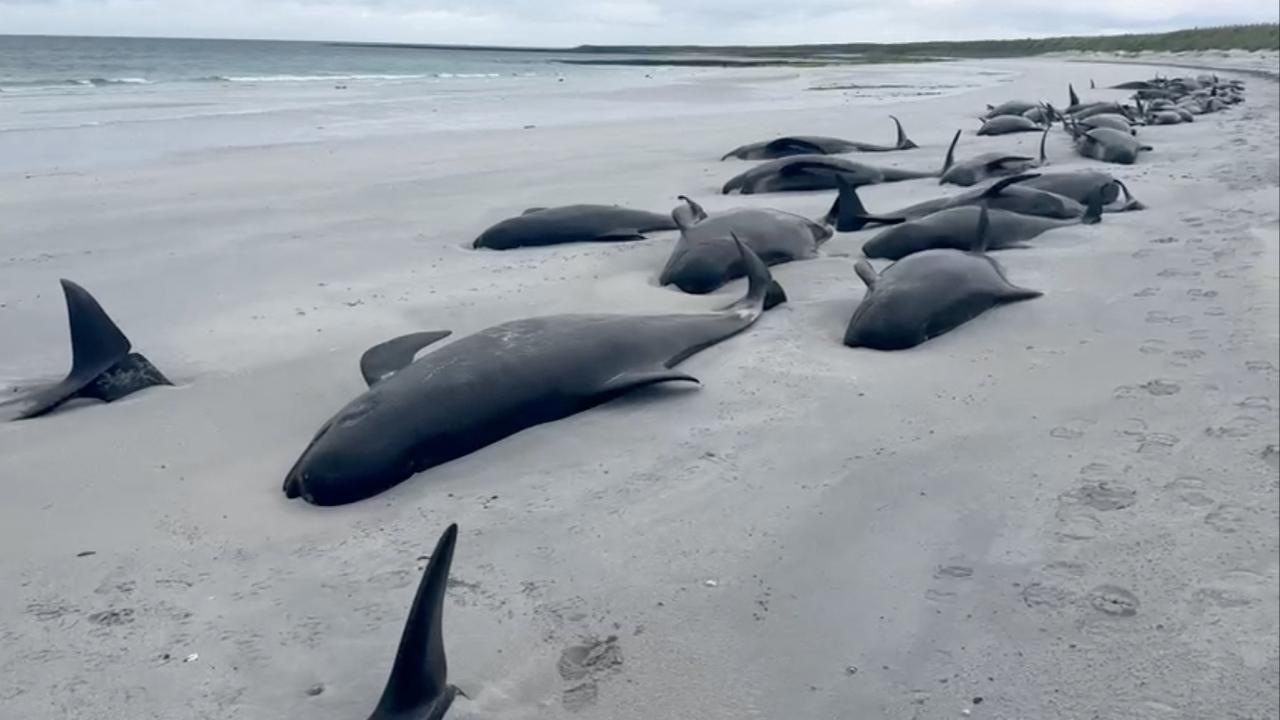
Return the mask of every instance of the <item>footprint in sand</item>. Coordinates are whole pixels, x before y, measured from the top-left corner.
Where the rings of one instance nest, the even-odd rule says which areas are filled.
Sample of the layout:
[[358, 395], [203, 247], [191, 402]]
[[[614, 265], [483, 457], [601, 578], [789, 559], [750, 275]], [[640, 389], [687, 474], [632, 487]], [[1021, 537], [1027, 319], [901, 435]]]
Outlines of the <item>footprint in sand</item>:
[[1164, 486], [1165, 490], [1174, 493], [1179, 501], [1194, 509], [1204, 508], [1215, 504], [1215, 499], [1204, 492], [1207, 487], [1203, 479], [1195, 476], [1179, 476]]
[[1170, 316], [1167, 312], [1161, 311], [1151, 311], [1147, 313], [1146, 322], [1150, 324], [1159, 324], [1182, 325], [1189, 323], [1191, 320], [1191, 316], [1182, 315]]
[[1206, 428], [1205, 433], [1208, 437], [1223, 438], [1241, 438], [1248, 437], [1255, 433], [1260, 423], [1254, 418], [1246, 416], [1239, 416], [1220, 426]]
[[[967, 579], [973, 575], [973, 568], [961, 565], [939, 566], [935, 571], [933, 576], [935, 580], [950, 581]], [[926, 599], [936, 602], [949, 602], [955, 598], [958, 593], [954, 590], [945, 586], [928, 589], [925, 594]]]
[[1168, 396], [1176, 394], [1181, 391], [1180, 385], [1174, 382], [1160, 379], [1153, 379], [1140, 386], [1140, 389], [1153, 396]]
[[1131, 592], [1121, 587], [1107, 584], [1099, 586], [1093, 589], [1088, 595], [1089, 604], [1096, 610], [1114, 617], [1131, 617], [1137, 614], [1140, 604], [1138, 598]]
[[96, 625], [108, 627], [125, 625], [130, 624], [134, 621], [135, 611], [129, 607], [122, 609], [113, 609], [94, 613], [88, 616], [88, 620], [92, 623]]
[[1244, 569], [1234, 569], [1227, 572], [1192, 592], [1192, 602], [1202, 610], [1211, 606], [1224, 609], [1241, 608], [1258, 604], [1273, 592], [1275, 577]]
[[1205, 523], [1217, 532], [1224, 534], [1235, 534], [1242, 528], [1247, 519], [1246, 511], [1241, 507], [1225, 504], [1221, 504], [1205, 516]]
[[1094, 424], [1090, 421], [1084, 420], [1074, 420], [1066, 424], [1055, 427], [1049, 431], [1050, 436], [1059, 439], [1074, 440], [1084, 436], [1088, 427]]
[[1055, 517], [1062, 523], [1055, 534], [1061, 539], [1067, 541], [1082, 541], [1094, 539], [1101, 533], [1103, 524], [1096, 516], [1077, 507], [1066, 505], [1060, 507]]
[[1086, 507], [1103, 512], [1115, 511], [1130, 507], [1136, 503], [1136, 491], [1121, 484], [1109, 482], [1089, 483], [1063, 494], [1059, 498], [1059, 502], [1067, 506]]
[[1276, 374], [1276, 367], [1272, 362], [1265, 361], [1246, 361], [1245, 366], [1248, 371], [1265, 374]]
[[1164, 346], [1166, 345], [1165, 341], [1157, 339], [1146, 339], [1139, 347], [1139, 351], [1144, 354], [1163, 354], [1165, 351]]
[[1180, 438], [1174, 435], [1166, 433], [1149, 433], [1143, 437], [1137, 449], [1137, 453], [1148, 454], [1156, 454], [1165, 453], [1175, 446], [1180, 442]]
[[595, 704], [599, 693], [599, 681], [610, 674], [622, 671], [623, 659], [617, 636], [611, 635], [604, 639], [588, 638], [580, 644], [565, 648], [556, 666], [566, 685], [561, 697], [563, 706], [571, 712], [579, 712]]
[[1280, 445], [1274, 444], [1267, 444], [1259, 454], [1263, 461], [1269, 465], [1274, 469], [1280, 468]]
[[1057, 610], [1069, 606], [1075, 599], [1074, 593], [1064, 587], [1038, 582], [1027, 585], [1021, 593], [1024, 604], [1029, 608]]

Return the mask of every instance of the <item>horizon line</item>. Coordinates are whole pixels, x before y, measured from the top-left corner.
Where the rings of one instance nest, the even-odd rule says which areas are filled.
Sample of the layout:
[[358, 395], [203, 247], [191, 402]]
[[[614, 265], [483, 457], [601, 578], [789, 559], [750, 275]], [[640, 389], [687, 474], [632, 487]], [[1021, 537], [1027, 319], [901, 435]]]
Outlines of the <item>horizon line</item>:
[[483, 44], [377, 41], [330, 39], [303, 39], [247, 37], [207, 37], [151, 35], [109, 35], [25, 33], [0, 33], [0, 37], [153, 40], [301, 43], [354, 47], [401, 49], [421, 49], [551, 53], [558, 52], [580, 52], [587, 49], [618, 52], [631, 49], [716, 50], [750, 49], [755, 50], [861, 46], [885, 48], [924, 45], [1013, 42], [1042, 40], [1166, 35], [1183, 32], [1239, 28], [1280, 27], [1280, 22], [1257, 22], [1185, 27], [1172, 30], [1108, 32], [1080, 35], [1031, 35], [997, 38], [992, 37], [962, 40], [918, 40], [887, 43], [855, 40], [836, 42], [807, 43], [737, 44], [682, 44], [668, 43], [646, 44], [600, 44], [582, 43], [571, 46], [526, 46]]

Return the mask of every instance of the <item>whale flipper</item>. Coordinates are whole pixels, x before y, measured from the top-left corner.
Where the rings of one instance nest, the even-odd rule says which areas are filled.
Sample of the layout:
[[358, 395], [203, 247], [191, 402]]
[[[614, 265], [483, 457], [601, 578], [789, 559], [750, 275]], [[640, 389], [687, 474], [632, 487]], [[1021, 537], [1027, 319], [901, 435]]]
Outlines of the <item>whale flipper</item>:
[[860, 259], [855, 264], [855, 272], [864, 283], [868, 289], [873, 289], [879, 280], [879, 276], [870, 262], [864, 259]]
[[988, 199], [997, 196], [1008, 187], [1017, 183], [1033, 178], [1040, 177], [1040, 173], [1026, 173], [1018, 175], [1004, 178], [989, 186], [979, 197], [983, 199]]
[[666, 368], [661, 368], [653, 371], [632, 371], [615, 376], [598, 389], [597, 394], [602, 396], [615, 397], [631, 390], [646, 386], [667, 382], [688, 382], [699, 384], [697, 378], [677, 370]]
[[1018, 155], [1007, 155], [991, 160], [984, 164], [984, 169], [991, 172], [997, 172], [1005, 169], [1006, 165], [1012, 163], [1029, 163], [1034, 161], [1034, 159], [1026, 156]]
[[457, 537], [457, 524], [451, 524], [440, 537], [427, 565], [412, 605], [401, 639], [391, 674], [379, 702], [369, 720], [396, 720], [410, 717], [423, 720], [439, 720], [443, 718], [458, 691], [447, 683], [447, 665], [442, 636], [442, 622], [443, 606], [450, 568]]
[[363, 378], [370, 387], [412, 363], [417, 352], [431, 344], [449, 336], [452, 331], [445, 330], [413, 333], [401, 336], [374, 346], [365, 352], [360, 359], [360, 368]]
[[637, 239], [644, 240], [646, 237], [640, 229], [632, 227], [633, 228], [615, 228], [604, 231], [590, 240], [598, 242], [623, 241]]
[[74, 282], [62, 278], [61, 283], [66, 301], [72, 349], [72, 367], [68, 375], [60, 382], [30, 395], [17, 419], [33, 418], [51, 411], [59, 405], [77, 396], [97, 398], [109, 402], [150, 386], [171, 384], [144, 356], [131, 352], [131, 343], [89, 292]]

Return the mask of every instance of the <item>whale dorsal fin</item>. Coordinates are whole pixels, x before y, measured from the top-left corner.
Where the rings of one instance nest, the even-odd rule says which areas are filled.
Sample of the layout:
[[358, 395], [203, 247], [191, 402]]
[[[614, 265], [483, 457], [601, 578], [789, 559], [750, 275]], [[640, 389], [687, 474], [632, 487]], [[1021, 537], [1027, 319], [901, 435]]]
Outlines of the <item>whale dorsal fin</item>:
[[543, 211], [549, 209], [546, 207], [531, 207], [524, 210], [521, 214], [522, 216]]
[[397, 337], [374, 346], [365, 352], [360, 359], [360, 370], [368, 386], [372, 386], [406, 367], [413, 362], [416, 353], [425, 347], [450, 335], [450, 330], [413, 333]]
[[896, 116], [890, 115], [896, 127], [897, 136], [895, 148], [903, 150], [908, 149], [913, 149], [919, 146], [909, 139], [906, 134], [899, 119]]
[[891, 218], [870, 215], [858, 195], [856, 187], [841, 175], [836, 175], [838, 191], [837, 198], [823, 220], [827, 224], [834, 224], [837, 232], [852, 232], [857, 231], [872, 223], [889, 225], [903, 223], [906, 218]]
[[879, 276], [869, 261], [865, 259], [860, 259], [855, 264], [855, 272], [864, 283], [868, 289], [873, 289], [879, 280]]
[[91, 294], [78, 284], [65, 279], [60, 281], [66, 299], [73, 357], [71, 375], [96, 376], [127, 355], [132, 344]]
[[951, 168], [954, 163], [954, 152], [963, 130], [958, 129], [955, 133], [951, 142], [944, 160], [944, 164], [942, 170], [942, 174], [944, 174]]
[[984, 253], [987, 249], [989, 242], [988, 236], [989, 224], [989, 220], [988, 203], [984, 201], [980, 205], [980, 209], [976, 233], [971, 252], [976, 253]]
[[1046, 143], [1049, 132], [1052, 126], [1051, 120], [1047, 122], [1047, 123], [1039, 144], [1039, 165], [1043, 166], [1047, 164], [1046, 147]]
[[132, 344], [92, 295], [81, 286], [63, 278], [60, 282], [65, 296], [72, 351], [72, 366], [67, 376], [60, 382], [35, 393], [25, 400], [26, 406], [19, 415], [19, 419], [31, 418], [44, 414], [73, 397], [102, 374], [129, 355]]
[[404, 628], [391, 674], [378, 704], [369, 720], [389, 720], [410, 717], [409, 712], [419, 711], [411, 717], [442, 718], [457, 691], [447, 683], [447, 665], [442, 636], [442, 619], [444, 599], [457, 536], [457, 524], [452, 524], [442, 534], [424, 572]]
[[1080, 101], [1076, 92], [1074, 89], [1073, 85], [1069, 83], [1069, 105], [1072, 107], [1079, 105]]

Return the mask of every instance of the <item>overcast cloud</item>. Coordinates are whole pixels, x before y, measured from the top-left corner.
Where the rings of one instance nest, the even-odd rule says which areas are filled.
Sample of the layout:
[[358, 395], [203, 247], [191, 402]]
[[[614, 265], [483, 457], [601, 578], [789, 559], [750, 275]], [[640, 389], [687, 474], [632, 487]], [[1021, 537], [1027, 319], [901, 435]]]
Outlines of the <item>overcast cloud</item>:
[[262, 38], [543, 46], [567, 46], [581, 44], [746, 44], [828, 42], [890, 42], [935, 39], [971, 39], [1150, 31], [1251, 22], [1276, 22], [1280, 12], [1276, 0], [875, 0], [107, 0], [0, 0], [0, 33]]

